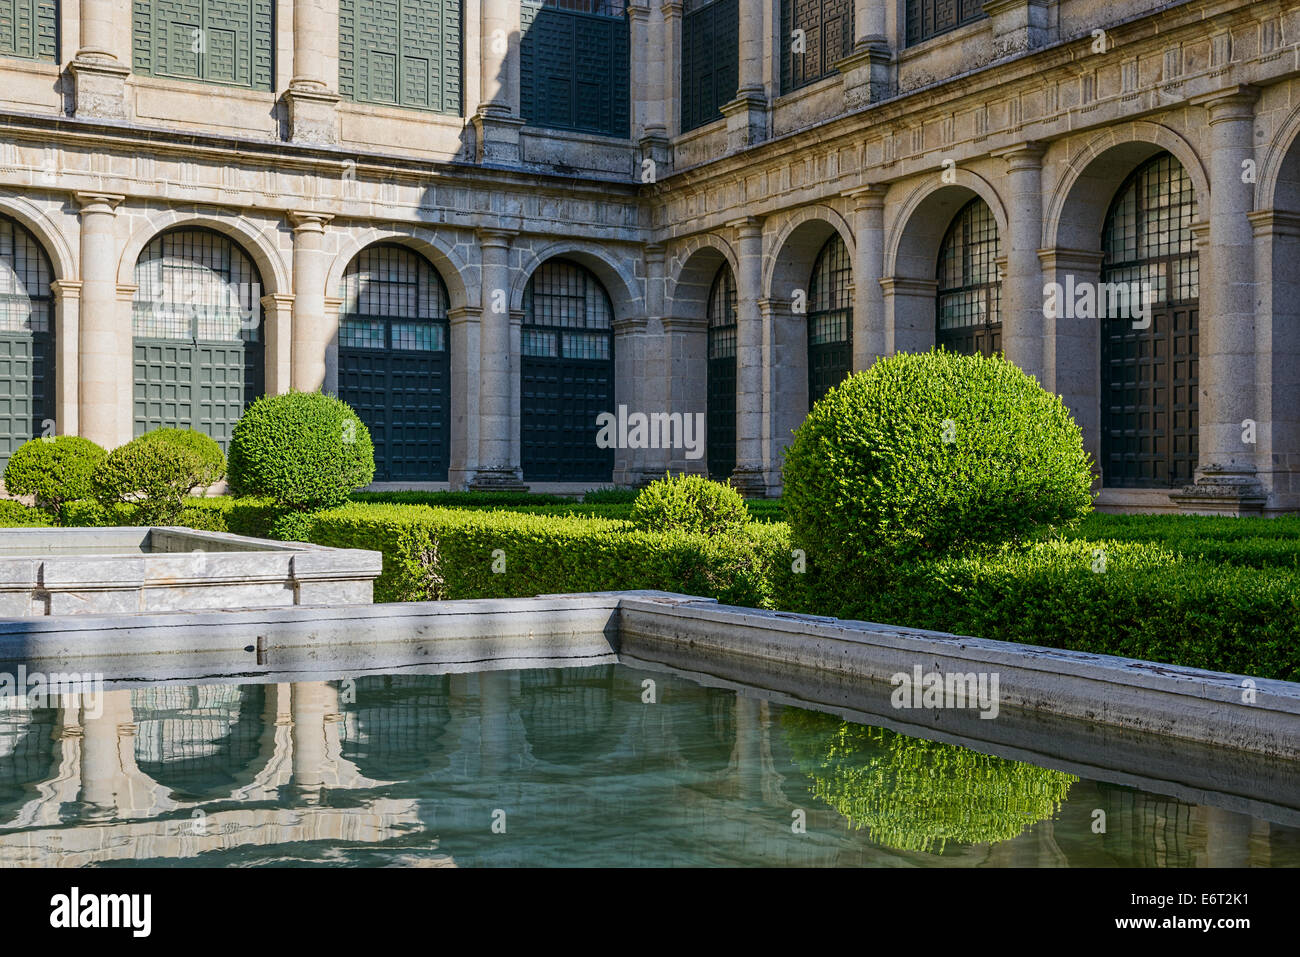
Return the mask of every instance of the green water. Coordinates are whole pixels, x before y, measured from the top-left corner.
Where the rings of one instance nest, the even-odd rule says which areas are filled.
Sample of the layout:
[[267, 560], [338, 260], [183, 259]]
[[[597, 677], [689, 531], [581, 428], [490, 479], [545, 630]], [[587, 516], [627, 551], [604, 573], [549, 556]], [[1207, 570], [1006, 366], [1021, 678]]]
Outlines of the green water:
[[715, 866], [1295, 866], [1300, 863], [1300, 830], [1269, 820], [901, 734], [621, 665], [453, 675], [394, 675], [279, 684], [152, 686], [107, 692], [99, 707], [0, 708], [0, 865]]

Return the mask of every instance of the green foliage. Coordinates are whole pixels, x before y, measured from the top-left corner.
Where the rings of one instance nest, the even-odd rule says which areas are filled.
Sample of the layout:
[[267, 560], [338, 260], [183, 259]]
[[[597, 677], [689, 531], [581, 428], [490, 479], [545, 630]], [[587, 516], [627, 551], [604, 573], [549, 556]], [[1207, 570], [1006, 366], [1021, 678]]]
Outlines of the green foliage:
[[286, 512], [280, 514], [272, 520], [266, 531], [266, 537], [281, 541], [308, 541], [315, 523], [316, 512]]
[[633, 506], [631, 520], [636, 527], [648, 531], [682, 530], [709, 535], [738, 534], [750, 520], [743, 496], [728, 484], [716, 482], [699, 475], [682, 474], [674, 477], [669, 475], [648, 485], [637, 497]]
[[373, 443], [366, 427], [348, 405], [335, 397], [314, 392], [294, 392], [262, 397], [249, 406], [232, 431], [229, 459], [229, 484], [235, 494], [268, 496], [287, 509], [304, 511], [343, 504], [351, 492], [372, 482], [374, 471]]
[[784, 468], [784, 503], [797, 545], [822, 572], [828, 598], [858, 588], [858, 574], [869, 567], [993, 543], [1031, 539], [1051, 527], [1074, 523], [1090, 510], [1092, 475], [1080, 432], [1063, 403], [1006, 360], [939, 352], [894, 355], [845, 380], [816, 404], [787, 451]]
[[143, 525], [171, 525], [178, 520], [188, 493], [211, 474], [212, 463], [190, 443], [176, 440], [175, 436], [159, 432], [145, 434], [112, 451], [96, 469], [93, 476], [94, 498], [103, 509], [122, 504], [134, 505], [136, 522]]
[[830, 715], [788, 708], [782, 712], [782, 723], [798, 765], [811, 781], [810, 794], [836, 811], [855, 829], [868, 828], [873, 841], [899, 850], [942, 854], [949, 842], [965, 845], [991, 843], [1013, 839], [1034, 823], [1054, 817], [1077, 776], [981, 753], [955, 745], [904, 736], [890, 730], [845, 722]]
[[6, 499], [0, 499], [0, 527], [37, 527], [48, 526], [52, 524], [51, 517], [48, 513], [40, 509], [28, 507], [17, 501]]
[[1259, 568], [1300, 566], [1300, 516], [1293, 515], [1274, 518], [1173, 515], [1121, 515], [1093, 514], [1077, 528], [1065, 532], [1064, 538], [1077, 541], [1102, 540], [1155, 544], [1181, 557]]
[[107, 456], [106, 451], [90, 440], [76, 436], [63, 435], [29, 440], [17, 448], [11, 456], [4, 473], [5, 488], [9, 495], [34, 496], [37, 505], [59, 520], [65, 503], [90, 496], [92, 492], [92, 478], [95, 470]]
[[582, 503], [591, 505], [598, 504], [607, 505], [612, 504], [629, 505], [635, 502], [639, 494], [637, 489], [612, 487], [593, 488], [582, 495]]
[[356, 492], [349, 496], [351, 501], [382, 504], [404, 504], [451, 508], [497, 508], [515, 506], [542, 506], [575, 504], [576, 500], [571, 497], [539, 493], [499, 491], [404, 491]]
[[201, 464], [196, 487], [206, 487], [216, 484], [226, 475], [226, 458], [219, 445], [214, 439], [193, 429], [159, 428], [150, 433], [155, 440], [168, 442], [191, 451]]

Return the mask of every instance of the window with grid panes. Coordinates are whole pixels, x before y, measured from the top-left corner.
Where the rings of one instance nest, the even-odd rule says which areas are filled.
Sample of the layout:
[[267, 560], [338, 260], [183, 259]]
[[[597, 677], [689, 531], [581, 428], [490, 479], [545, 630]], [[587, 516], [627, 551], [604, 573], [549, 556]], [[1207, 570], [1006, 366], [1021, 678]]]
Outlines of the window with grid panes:
[[623, 137], [630, 135], [630, 43], [626, 4], [621, 0], [525, 0], [521, 3], [520, 78], [521, 114], [531, 125]]
[[910, 46], [943, 34], [987, 17], [982, 7], [983, 0], [906, 0], [906, 43]]
[[987, 203], [977, 197], [965, 205], [954, 218], [941, 243], [937, 271], [936, 314], [936, 345], [961, 354], [990, 356], [1001, 351], [1001, 283], [997, 261], [1000, 255], [1000, 240], [997, 224]]
[[809, 285], [807, 324], [809, 384], [809, 402], [815, 403], [852, 371], [852, 313], [853, 307], [852, 268], [847, 249], [837, 232], [824, 245], [816, 258]]
[[[852, 52], [854, 37], [854, 0], [781, 0], [782, 33], [780, 37], [781, 61], [781, 91], [787, 93], [837, 73], [836, 64]], [[804, 52], [795, 52], [795, 31], [802, 31]]]
[[21, 58], [57, 63], [59, 51], [59, 3], [54, 0], [0, 0], [0, 56]]
[[737, 361], [737, 293], [731, 267], [724, 263], [719, 269], [710, 290], [707, 309], [707, 459], [709, 474], [714, 478], [725, 479], [734, 472], [736, 465]]
[[1186, 171], [1172, 155], [1163, 152], [1144, 163], [1122, 184], [1109, 209], [1103, 226], [1101, 282], [1149, 292], [1149, 314], [1144, 320], [1122, 305], [1120, 297], [1097, 295], [1098, 306], [1110, 307], [1102, 321], [1102, 464], [1104, 484], [1109, 487], [1156, 488], [1175, 487], [1192, 482], [1198, 456], [1198, 377], [1199, 263], [1191, 227], [1196, 217], [1195, 193]]
[[375, 447], [376, 480], [444, 481], [448, 475], [450, 418], [450, 369], [447, 289], [438, 273], [425, 258], [407, 247], [385, 243], [364, 248], [346, 268], [342, 284], [339, 326], [338, 395], [351, 405], [368, 428]]
[[138, 74], [184, 79], [270, 91], [274, 84], [274, 3], [270, 0], [134, 0], [132, 28], [133, 69]]
[[687, 0], [683, 10], [680, 91], [681, 131], [686, 132], [724, 117], [719, 108], [734, 99], [738, 89], [739, 0]]
[[208, 435], [226, 447], [232, 428], [247, 405], [262, 393], [263, 359], [261, 316], [262, 285], [258, 271], [247, 255], [227, 237], [211, 229], [183, 228], [156, 236], [139, 255], [134, 273], [136, 291], [133, 299], [134, 429], [136, 436], [161, 427], [192, 428]]
[[462, 113], [463, 49], [463, 0], [339, 0], [339, 93], [352, 101], [393, 105], [455, 115]]
[[55, 374], [52, 267], [44, 250], [28, 230], [13, 220], [0, 217], [0, 472], [5, 467], [12, 452], [25, 442], [45, 433], [44, 422], [54, 419], [54, 396]]
[[521, 328], [521, 454], [524, 479], [546, 481], [609, 481], [612, 477], [614, 450], [597, 447], [597, 416], [614, 410], [613, 313], [609, 297], [597, 277], [582, 265], [563, 259], [551, 259], [537, 268], [524, 290], [524, 319]]

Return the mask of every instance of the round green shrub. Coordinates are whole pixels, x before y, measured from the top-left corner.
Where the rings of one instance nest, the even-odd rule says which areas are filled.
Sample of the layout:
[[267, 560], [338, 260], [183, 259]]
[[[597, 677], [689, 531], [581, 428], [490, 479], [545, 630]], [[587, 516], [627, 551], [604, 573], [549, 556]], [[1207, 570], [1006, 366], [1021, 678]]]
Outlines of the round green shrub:
[[674, 477], [670, 474], [650, 484], [636, 497], [630, 518], [636, 528], [652, 531], [681, 530], [716, 535], [736, 533], [744, 529], [749, 520], [749, 513], [742, 496], [730, 484], [716, 482], [699, 475], [683, 474]]
[[26, 506], [16, 500], [0, 499], [0, 527], [12, 528], [17, 527], [40, 527], [50, 525], [50, 518], [48, 514], [40, 509]]
[[169, 442], [194, 452], [202, 464], [202, 471], [196, 486], [208, 487], [220, 481], [226, 474], [226, 458], [219, 444], [212, 438], [193, 429], [159, 428], [150, 433], [156, 440]]
[[176, 525], [187, 496], [210, 472], [211, 463], [187, 444], [174, 441], [173, 437], [154, 432], [147, 433], [112, 451], [95, 470], [93, 481], [95, 499], [105, 510], [124, 503], [136, 507], [135, 522], [144, 525]]
[[1043, 390], [1036, 381], [1006, 360], [935, 351], [922, 354], [900, 354], [877, 361], [869, 370], [850, 376], [815, 405], [785, 454], [784, 505], [795, 543], [837, 591], [890, 562], [988, 544], [1024, 541], [1051, 527], [1075, 523], [1090, 511], [1093, 475], [1080, 430], [1060, 398]]
[[59, 519], [64, 503], [89, 497], [92, 493], [92, 480], [95, 469], [107, 456], [106, 451], [94, 442], [78, 436], [62, 435], [32, 439], [13, 451], [4, 473], [4, 481], [7, 494], [34, 497], [37, 505]]
[[234, 494], [268, 496], [282, 507], [304, 511], [341, 505], [351, 492], [370, 483], [374, 475], [374, 453], [370, 433], [351, 407], [337, 398], [319, 393], [293, 392], [260, 398], [250, 405], [232, 431], [228, 464], [229, 483]]

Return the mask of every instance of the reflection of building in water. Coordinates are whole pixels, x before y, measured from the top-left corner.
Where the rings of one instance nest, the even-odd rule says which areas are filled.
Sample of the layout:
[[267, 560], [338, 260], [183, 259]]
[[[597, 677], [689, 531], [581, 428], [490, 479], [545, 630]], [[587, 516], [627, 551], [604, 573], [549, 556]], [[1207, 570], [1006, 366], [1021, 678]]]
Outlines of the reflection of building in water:
[[[567, 864], [598, 853], [606, 863], [948, 866], [1267, 865], [1274, 853], [1295, 855], [1296, 832], [1238, 815], [1118, 787], [1077, 781], [1058, 814], [1028, 823], [1018, 835], [981, 845], [949, 841], [942, 854], [886, 848], [812, 793], [804, 756], [786, 731], [796, 710], [670, 678], [603, 666], [584, 669], [362, 678], [339, 685], [331, 682], [236, 686], [164, 687], [106, 693], [100, 717], [89, 718], [74, 698], [55, 710], [0, 710], [0, 865], [73, 865], [137, 858], [193, 858], [213, 851], [242, 860], [282, 862], [287, 854], [338, 861], [345, 850], [375, 848], [383, 860], [404, 864]], [[856, 768], [842, 749], [824, 751], [817, 770], [823, 778], [853, 782]], [[500, 808], [508, 818], [506, 835], [491, 832], [492, 813]], [[1094, 808], [1107, 813], [1106, 834], [1089, 829]], [[654, 703], [647, 703], [642, 680], [654, 679]], [[799, 812], [807, 816], [804, 834], [791, 828]]]

